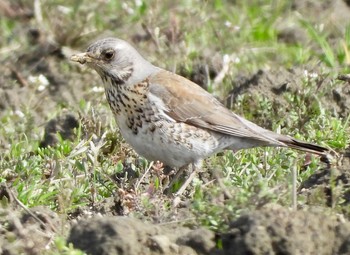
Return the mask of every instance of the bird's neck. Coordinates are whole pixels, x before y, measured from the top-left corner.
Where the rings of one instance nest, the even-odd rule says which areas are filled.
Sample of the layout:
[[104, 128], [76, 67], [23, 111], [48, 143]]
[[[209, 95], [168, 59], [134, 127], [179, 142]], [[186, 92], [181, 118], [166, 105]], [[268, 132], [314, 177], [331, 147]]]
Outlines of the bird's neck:
[[125, 84], [117, 86], [114, 86], [114, 84], [105, 85], [105, 92], [107, 100], [113, 112], [117, 115], [121, 114], [126, 115], [130, 114], [130, 112], [139, 110], [137, 105], [142, 104], [147, 100], [147, 96], [149, 88], [149, 81], [147, 78], [142, 81], [134, 84]]
[[132, 86], [135, 84], [141, 83], [149, 77], [155, 73], [158, 72], [159, 68], [153, 65], [147, 61], [143, 59], [135, 63], [134, 63], [132, 67], [133, 71], [131, 75], [127, 81], [126, 82], [127, 85], [131, 85]]

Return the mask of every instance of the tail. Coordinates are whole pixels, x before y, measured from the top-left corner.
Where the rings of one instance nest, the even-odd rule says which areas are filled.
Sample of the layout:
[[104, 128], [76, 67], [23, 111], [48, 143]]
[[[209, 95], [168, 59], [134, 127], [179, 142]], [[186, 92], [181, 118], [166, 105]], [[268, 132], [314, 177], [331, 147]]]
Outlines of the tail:
[[278, 140], [281, 142], [287, 145], [288, 147], [299, 150], [315, 154], [322, 156], [330, 153], [330, 150], [324, 147], [314, 144], [297, 140], [293, 138], [288, 139], [290, 140], [283, 140], [285, 139]]
[[278, 139], [278, 140], [283, 143], [288, 147], [302, 151], [307, 152], [321, 156], [321, 160], [326, 163], [330, 163], [330, 159], [332, 158], [332, 152], [327, 148], [311, 143], [305, 142], [289, 137], [285, 137]]

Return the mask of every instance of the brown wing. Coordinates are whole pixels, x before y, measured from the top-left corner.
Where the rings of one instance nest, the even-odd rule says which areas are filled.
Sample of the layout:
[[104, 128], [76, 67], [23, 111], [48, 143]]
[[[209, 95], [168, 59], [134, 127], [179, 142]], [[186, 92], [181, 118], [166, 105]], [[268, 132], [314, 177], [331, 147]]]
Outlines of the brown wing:
[[262, 128], [251, 122], [235, 114], [226, 108], [215, 98], [209, 93], [194, 83], [176, 74], [163, 70], [149, 78], [150, 84], [150, 92], [159, 98], [163, 99], [168, 116], [177, 121], [187, 123], [199, 127], [208, 129], [214, 131], [233, 136], [244, 137], [261, 141], [271, 145], [277, 145], [281, 146], [285, 145], [271, 136], [272, 132]]

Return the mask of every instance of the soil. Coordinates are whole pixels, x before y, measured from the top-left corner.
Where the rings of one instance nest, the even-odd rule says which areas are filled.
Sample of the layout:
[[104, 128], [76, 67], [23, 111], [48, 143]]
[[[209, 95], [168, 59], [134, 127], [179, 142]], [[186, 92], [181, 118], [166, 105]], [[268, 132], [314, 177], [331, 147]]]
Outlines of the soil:
[[[125, 217], [128, 211], [126, 197], [132, 198], [132, 192], [119, 197], [108, 199], [92, 208], [80, 208], [67, 220], [63, 220], [54, 212], [45, 207], [32, 208], [28, 211], [19, 206], [12, 193], [6, 186], [0, 187], [0, 201], [6, 201], [9, 205], [6, 209], [0, 208], [0, 254], [41, 254], [52, 240], [55, 234], [67, 233], [67, 241], [89, 254], [145, 254], [201, 254], [205, 255], [244, 254], [350, 254], [350, 221], [327, 212], [327, 208], [332, 208], [335, 199], [342, 199], [345, 213], [350, 200], [350, 166], [349, 157], [345, 157], [336, 169], [324, 169], [314, 174], [299, 187], [299, 196], [304, 196], [310, 206], [322, 200], [325, 204], [324, 208], [295, 211], [274, 205], [266, 205], [242, 216], [228, 225], [228, 229], [223, 233], [218, 233], [202, 228], [193, 229], [176, 223], [165, 223], [165, 219], [158, 219], [159, 224], [151, 224], [131, 216]], [[73, 129], [79, 125], [79, 116], [74, 112], [63, 112], [54, 118], [48, 116], [57, 109], [57, 105], [79, 105], [79, 99], [103, 100], [102, 94], [97, 95], [88, 88], [92, 81], [99, 82], [99, 78], [88, 73], [82, 75], [75, 73], [62, 75], [59, 63], [67, 60], [69, 54], [61, 46], [51, 42], [48, 37], [39, 30], [23, 28], [27, 32], [26, 39], [32, 43], [30, 49], [21, 49], [16, 52], [16, 58], [11, 57], [2, 61], [0, 68], [0, 118], [7, 110], [18, 114], [18, 105], [28, 105], [34, 122], [43, 129], [42, 147], [54, 146], [57, 141], [56, 132], [60, 133], [62, 139], [74, 139]], [[255, 74], [242, 75], [233, 81], [235, 89], [230, 92], [225, 102], [228, 107], [232, 107], [238, 95], [247, 94], [252, 96], [257, 95], [266, 97], [276, 106], [287, 103], [283, 94], [287, 92], [298, 93], [299, 89], [304, 86], [303, 80], [311, 74], [317, 73], [316, 81], [321, 86], [333, 84], [321, 100], [326, 107], [336, 115], [345, 117], [350, 115], [350, 82], [331, 77], [324, 76], [318, 67], [300, 68], [284, 69], [259, 70]], [[349, 1], [315, 1], [293, 0], [293, 9], [312, 17], [322, 17], [326, 26], [340, 26], [350, 19]], [[33, 17], [32, 11], [25, 8], [8, 4], [5, 0], [0, 5], [0, 15], [19, 15], [24, 21]], [[285, 29], [282, 25], [279, 39], [294, 42], [307, 40], [303, 32], [291, 28]], [[207, 84], [204, 70], [200, 65], [191, 73], [181, 73], [199, 84]], [[191, 212], [186, 208], [166, 217], [167, 221], [175, 218], [177, 222], [191, 217]], [[37, 76], [42, 74], [49, 80], [48, 87], [40, 87], [38, 81], [29, 82], [31, 76]], [[209, 70], [210, 78], [216, 77], [216, 70]], [[268, 128], [272, 123], [258, 123]], [[0, 137], [0, 148], [4, 144]]]
[[[68, 241], [89, 254], [126, 254], [130, 255], [143, 254], [181, 254], [198, 255], [251, 254], [348, 254], [350, 250], [350, 242], [348, 238], [350, 234], [350, 222], [344, 222], [333, 216], [325, 217], [324, 213], [316, 212], [292, 211], [285, 208], [268, 205], [258, 211], [242, 216], [230, 224], [227, 233], [218, 235], [207, 229], [201, 228], [193, 230], [177, 226], [151, 225], [138, 220], [124, 217], [95, 217], [81, 221], [72, 227]], [[223, 244], [219, 249], [218, 243]]]

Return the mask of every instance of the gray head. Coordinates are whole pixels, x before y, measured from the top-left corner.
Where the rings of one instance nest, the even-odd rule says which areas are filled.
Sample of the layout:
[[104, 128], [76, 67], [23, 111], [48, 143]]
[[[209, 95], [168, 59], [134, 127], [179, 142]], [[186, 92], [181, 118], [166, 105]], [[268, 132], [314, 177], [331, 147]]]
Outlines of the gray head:
[[76, 54], [71, 57], [71, 60], [82, 64], [86, 64], [97, 71], [106, 85], [109, 86], [116, 86], [134, 84], [143, 80], [153, 73], [157, 68], [147, 61], [127, 42], [116, 38], [105, 38], [95, 42], [88, 47], [85, 53]]

